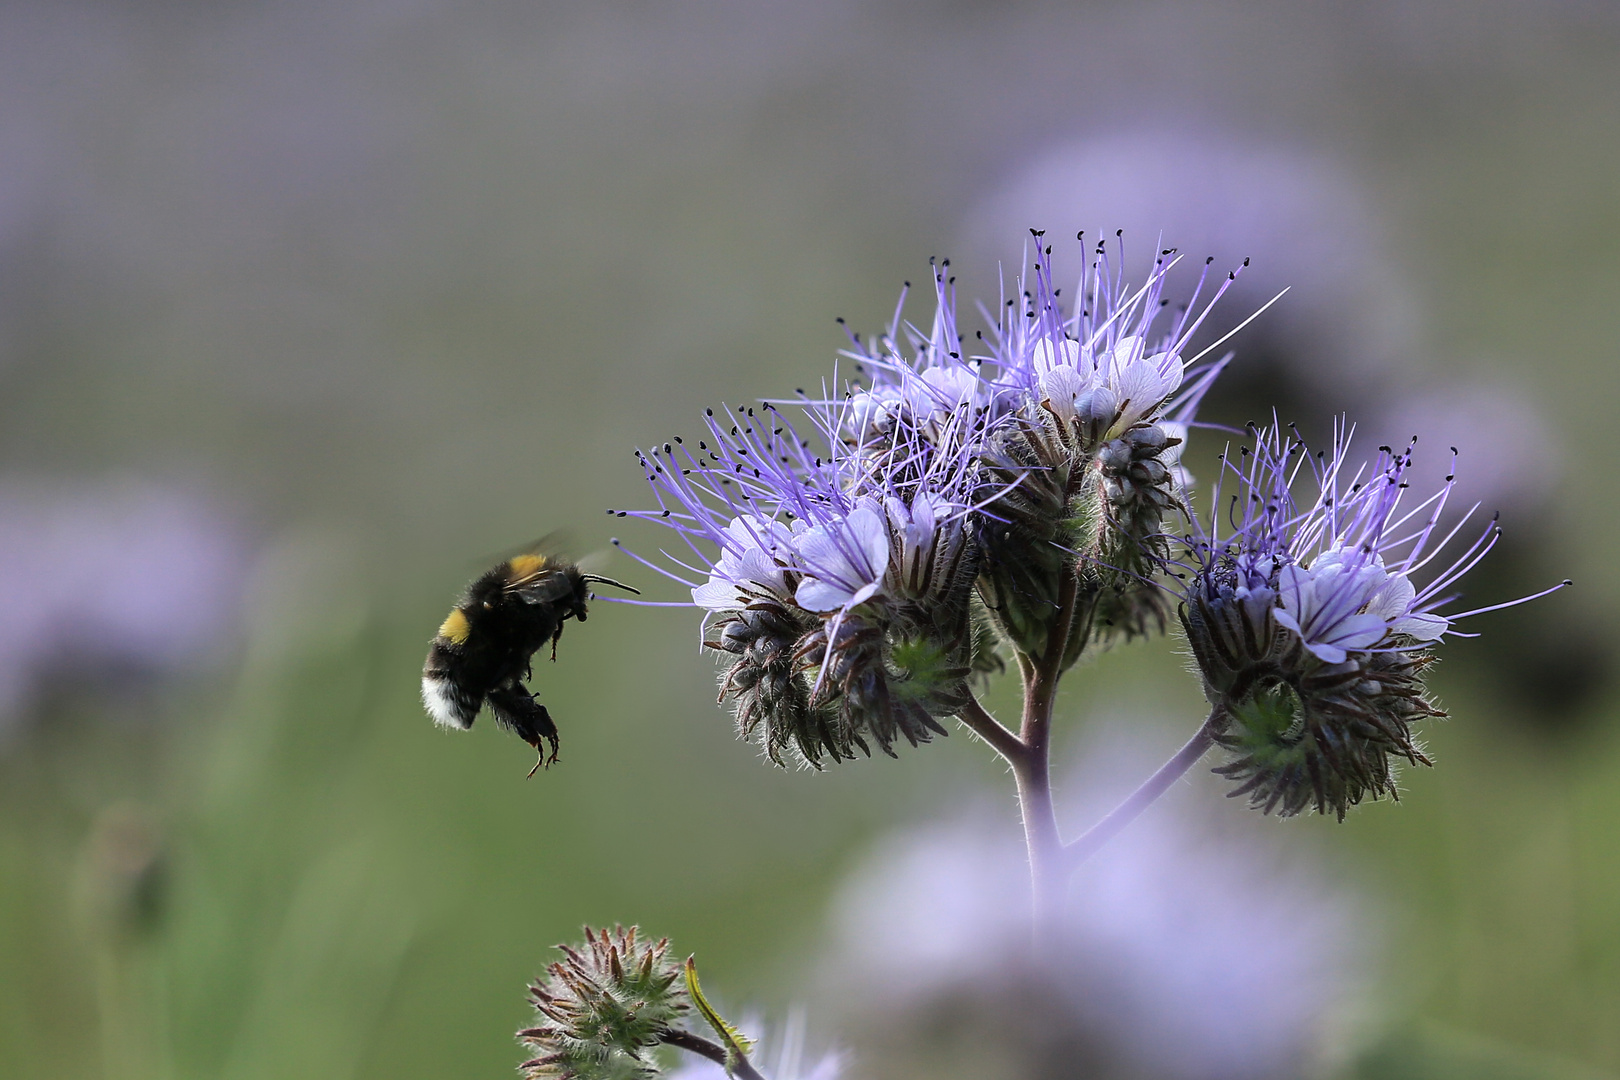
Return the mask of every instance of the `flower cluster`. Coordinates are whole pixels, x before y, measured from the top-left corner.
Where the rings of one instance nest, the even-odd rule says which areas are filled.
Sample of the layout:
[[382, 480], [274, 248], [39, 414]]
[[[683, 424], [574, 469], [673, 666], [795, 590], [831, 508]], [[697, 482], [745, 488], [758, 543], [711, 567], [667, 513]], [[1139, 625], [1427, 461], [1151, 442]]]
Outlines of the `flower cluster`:
[[[806, 419], [797, 425], [773, 403], [708, 415], [708, 436], [694, 449], [674, 443], [641, 458], [662, 505], [658, 518], [681, 533], [703, 562], [682, 567], [706, 579], [691, 585], [693, 603], [707, 612], [705, 646], [734, 657], [722, 680], [721, 697], [734, 696], [742, 734], [760, 735], [773, 761], [793, 752], [813, 764], [877, 747], [888, 754], [900, 738], [915, 745], [945, 731], [936, 720], [962, 707], [974, 648], [969, 599], [978, 568], [967, 525], [969, 490], [962, 477], [927, 461], [928, 445], [888, 446], [886, 461], [845, 432], [854, 427], [854, 398], [837, 402], [805, 400]], [[825, 456], [815, 454], [798, 428], [807, 422]], [[719, 550], [708, 556], [703, 541]]]
[[[1021, 296], [1003, 303], [1007, 313], [991, 345], [999, 367], [1021, 392], [1022, 407], [996, 433], [981, 468], [988, 484], [1006, 491], [984, 508], [981, 535], [987, 563], [999, 569], [984, 580], [984, 599], [1004, 635], [1026, 654], [1038, 657], [1061, 635], [1065, 668], [1094, 640], [1162, 632], [1167, 617], [1163, 591], [1154, 579], [1162, 550], [1163, 515], [1180, 504], [1186, 477], [1178, 464], [1188, 421], [1229, 357], [1197, 366], [1220, 342], [1189, 358], [1184, 356], [1188, 342], [1239, 271], [1230, 272], [1202, 307], [1197, 306], [1208, 285], [1209, 261], [1187, 301], [1168, 313], [1167, 275], [1178, 260], [1174, 249], [1161, 250], [1145, 283], [1129, 286], [1101, 242], [1079, 285], [1077, 310], [1063, 306], [1047, 260], [1051, 249], [1043, 247]], [[1064, 604], [1064, 589], [1074, 590], [1074, 603]]]
[[1433, 662], [1433, 648], [1459, 619], [1510, 604], [1442, 615], [1458, 581], [1493, 547], [1500, 532], [1494, 518], [1420, 586], [1417, 582], [1465, 530], [1473, 509], [1447, 526], [1447, 505], [1456, 472], [1426, 499], [1409, 496], [1413, 448], [1381, 447], [1372, 464], [1352, 470], [1348, 430], [1337, 431], [1332, 448], [1312, 456], [1296, 434], [1275, 425], [1253, 430], [1238, 459], [1223, 458], [1223, 477], [1238, 489], [1225, 504], [1218, 484], [1211, 519], [1183, 539], [1189, 552], [1182, 618], [1209, 697], [1225, 715], [1217, 740], [1234, 758], [1216, 770], [1239, 782], [1231, 795], [1247, 795], [1255, 807], [1288, 815], [1310, 809], [1339, 816], [1363, 799], [1396, 794], [1393, 760], [1430, 764], [1411, 728], [1419, 720], [1444, 715], [1427, 700], [1421, 675]]
[[1065, 309], [1051, 277], [1050, 253], [1037, 232], [1034, 267], [968, 355], [957, 327], [954, 282], [947, 263], [933, 267], [934, 315], [926, 330], [895, 317], [888, 332], [867, 340], [850, 333], [848, 380], [789, 402], [709, 410], [706, 436], [694, 447], [678, 439], [639, 455], [659, 509], [609, 512], [659, 521], [674, 530], [692, 554], [653, 567], [682, 582], [706, 614], [704, 645], [729, 657], [719, 696], [733, 699], [741, 734], [759, 739], [774, 762], [791, 753], [811, 765], [928, 741], [968, 704], [972, 676], [1000, 667], [999, 646], [1040, 658], [1058, 641], [1067, 665], [1094, 639], [1162, 629], [1166, 612], [1157, 585], [1163, 514], [1180, 505], [1179, 449], [1187, 418], [1222, 365], [1185, 357], [1187, 343], [1234, 273], [1198, 308], [1209, 266], [1188, 303], [1172, 310], [1164, 288], [1176, 253], [1161, 252], [1145, 284], [1129, 287], [1103, 243], [1082, 275], [1075, 305]]

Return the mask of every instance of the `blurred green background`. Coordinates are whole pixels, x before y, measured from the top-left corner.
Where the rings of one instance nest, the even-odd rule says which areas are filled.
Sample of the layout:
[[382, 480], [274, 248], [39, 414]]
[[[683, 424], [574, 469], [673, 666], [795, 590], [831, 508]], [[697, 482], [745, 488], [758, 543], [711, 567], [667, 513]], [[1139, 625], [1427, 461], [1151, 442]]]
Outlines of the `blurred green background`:
[[[833, 317], [874, 330], [930, 255], [957, 255], [964, 296], [996, 297], [995, 263], [1052, 204], [1018, 202], [1028, 172], [1066, 146], [1148, 133], [1167, 148], [1153, 175], [1190, 193], [1231, 189], [1206, 163], [1253, 156], [1329, 170], [1301, 249], [1253, 267], [1254, 288], [1295, 285], [1212, 407], [1239, 422], [1279, 399], [1309, 415], [1500, 385], [1502, 407], [1462, 435], [1515, 476], [1505, 517], [1512, 545], [1477, 588], [1484, 603], [1570, 576], [1578, 587], [1526, 611], [1480, 618], [1481, 640], [1450, 643], [1435, 685], [1454, 717], [1428, 732], [1438, 769], [1407, 774], [1402, 804], [1364, 807], [1344, 825], [1248, 816], [1207, 776], [1192, 781], [1205, 813], [1302, 861], [1377, 914], [1354, 1007], [1327, 1021], [1317, 1072], [1366, 1078], [1620, 1075], [1620, 719], [1611, 675], [1619, 494], [1610, 435], [1620, 384], [1612, 320], [1620, 283], [1620, 14], [1607, 4], [979, 3], [757, 4], [69, 2], [0, 8], [0, 498], [8, 700], [0, 728], [0, 1074], [21, 1079], [510, 1076], [526, 982], [584, 922], [636, 921], [696, 953], [719, 1000], [772, 1017], [808, 1003], [813, 1044], [851, 1044], [858, 1076], [884, 1053], [816, 1021], [832, 898], [881, 837], [979, 799], [1013, 815], [1008, 779], [967, 737], [817, 775], [777, 772], [732, 737], [690, 612], [597, 605], [536, 678], [563, 735], [562, 764], [526, 782], [527, 749], [486, 722], [464, 737], [434, 730], [416, 700], [422, 652], [458, 588], [494, 554], [567, 526], [578, 555], [660, 542], [602, 511], [647, 503], [631, 448], [696, 430], [704, 405], [779, 395], [823, 377], [840, 342]], [[1074, 753], [1090, 716], [1137, 701], [1146, 744], [1167, 751], [1196, 723], [1196, 691], [1172, 642], [1107, 657], [1070, 678], [1061, 756]], [[596, 566], [670, 600], [680, 593], [617, 554]], [[1386, 334], [1386, 358], [1359, 368], [1348, 327]], [[98, 614], [132, 580], [154, 589]]]

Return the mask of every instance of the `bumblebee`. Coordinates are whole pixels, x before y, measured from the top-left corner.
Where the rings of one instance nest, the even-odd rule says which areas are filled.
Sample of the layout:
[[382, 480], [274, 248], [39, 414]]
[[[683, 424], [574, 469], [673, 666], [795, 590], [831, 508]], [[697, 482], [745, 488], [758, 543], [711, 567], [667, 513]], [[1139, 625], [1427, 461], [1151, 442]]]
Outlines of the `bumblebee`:
[[[431, 644], [423, 669], [422, 696], [427, 712], [437, 725], [467, 731], [486, 702], [498, 724], [513, 731], [541, 755], [529, 774], [558, 760], [558, 731], [547, 710], [522, 683], [532, 677], [532, 656], [549, 640], [555, 662], [557, 644], [567, 618], [586, 619], [591, 583], [611, 585], [635, 593], [639, 591], [612, 579], [583, 573], [573, 564], [553, 556], [531, 552], [508, 559], [473, 581], [440, 627]], [[549, 745], [549, 758], [541, 739]]]

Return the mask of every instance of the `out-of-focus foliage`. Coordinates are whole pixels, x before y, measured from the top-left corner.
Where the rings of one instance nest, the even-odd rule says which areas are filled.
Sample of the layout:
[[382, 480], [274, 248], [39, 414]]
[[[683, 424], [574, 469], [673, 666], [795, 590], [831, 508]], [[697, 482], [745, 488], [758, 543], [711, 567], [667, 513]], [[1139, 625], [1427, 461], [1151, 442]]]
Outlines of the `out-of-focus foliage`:
[[[1247, 821], [1206, 776], [1193, 783], [1211, 820], [1282, 844], [1336, 887], [1377, 898], [1366, 996], [1322, 1036], [1327, 1069], [1365, 1077], [1614, 1075], [1620, 1063], [1620, 728], [1610, 676], [1620, 483], [1601, 441], [1620, 391], [1611, 324], [1620, 248], [1612, 179], [1620, 170], [1620, 20], [1600, 4], [1202, 5], [562, 5], [69, 3], [12, 3], [0, 12], [0, 477], [9, 491], [180, 493], [245, 551], [239, 629], [213, 628], [196, 661], [125, 673], [99, 647], [39, 659], [0, 740], [0, 1062], [18, 1079], [510, 1076], [525, 984], [583, 921], [653, 924], [705, 958], [705, 981], [776, 1016], [804, 997], [838, 883], [885, 827], [948, 810], [1006, 782], [983, 749], [957, 733], [920, 753], [813, 777], [764, 768], [728, 731], [690, 614], [600, 606], [535, 673], [567, 738], [562, 763], [527, 783], [523, 747], [489, 727], [458, 738], [433, 730], [415, 697], [422, 651], [458, 588], [495, 553], [571, 524], [582, 556], [607, 546], [605, 508], [643, 498], [630, 446], [694, 429], [703, 405], [803, 385], [841, 344], [831, 317], [877, 326], [929, 254], [968, 256], [992, 210], [1063, 147], [1153, 145], [1190, 194], [1165, 227], [1209, 214], [1233, 162], [1314, 162], [1354, 194], [1284, 271], [1257, 255], [1246, 280], [1307, 314], [1234, 364], [1217, 415], [1240, 423], [1284, 379], [1305, 417], [1347, 407], [1308, 376], [1323, 362], [1377, 402], [1474, 402], [1433, 438], [1513, 465], [1506, 527], [1530, 581], [1574, 577], [1578, 587], [1529, 610], [1483, 616], [1433, 675], [1452, 718], [1429, 734], [1438, 769], [1405, 776], [1401, 804], [1358, 808], [1345, 823]], [[1084, 668], [1060, 706], [1059, 755], [1095, 733], [1081, 718], [1127, 711], [1144, 746], [1168, 752], [1197, 720], [1180, 659], [1168, 649]], [[79, 597], [132, 568], [117, 536], [62, 569]], [[189, 642], [206, 613], [178, 594], [142, 617]], [[1369, 311], [1386, 330], [1364, 372], [1341, 331]], [[849, 1076], [889, 1059], [853, 1027]], [[1371, 293], [1305, 272], [1345, 257]], [[1414, 422], [1393, 409], [1369, 443], [1405, 440]], [[965, 1051], [927, 1074], [993, 1076]], [[1481, 603], [1527, 590], [1508, 580], [1476, 586]], [[996, 282], [964, 276], [958, 291], [996, 301]], [[645, 588], [650, 575], [616, 562], [601, 568]], [[1066, 824], [1083, 825], [1107, 806], [1082, 800]], [[1080, 216], [1111, 229], [1112, 202]], [[1244, 211], [1260, 231], [1275, 198]]]

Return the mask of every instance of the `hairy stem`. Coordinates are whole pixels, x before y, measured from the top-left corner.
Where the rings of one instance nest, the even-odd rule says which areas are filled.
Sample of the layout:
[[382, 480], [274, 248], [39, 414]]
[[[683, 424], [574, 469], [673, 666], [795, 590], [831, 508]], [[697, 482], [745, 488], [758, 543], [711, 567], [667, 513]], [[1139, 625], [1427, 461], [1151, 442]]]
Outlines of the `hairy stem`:
[[1005, 727], [985, 710], [975, 697], [970, 695], [966, 705], [956, 719], [986, 742], [1001, 756], [1015, 767], [1027, 754], [1027, 748], [1020, 738]]
[[1040, 658], [1020, 658], [1024, 681], [1023, 717], [1020, 740], [1026, 752], [1013, 763], [1030, 862], [1035, 918], [1038, 935], [1056, 919], [1066, 878], [1063, 868], [1063, 845], [1058, 831], [1050, 779], [1050, 738], [1052, 709], [1074, 620], [1078, 587], [1077, 573], [1072, 567], [1066, 568], [1058, 599], [1059, 608], [1052, 633]]
[[[670, 1028], [659, 1033], [658, 1037], [661, 1042], [695, 1053], [725, 1067], [728, 1065], [726, 1050], [719, 1044], [685, 1030]], [[729, 1065], [734, 1075], [742, 1080], [766, 1080], [763, 1076], [755, 1069], [745, 1056], [739, 1054]]]
[[1065, 873], [1070, 873], [1143, 812], [1196, 763], [1213, 745], [1215, 737], [1224, 727], [1228, 719], [1223, 708], [1216, 706], [1204, 723], [1182, 748], [1123, 802], [1082, 836], [1063, 847], [1062, 856]]

